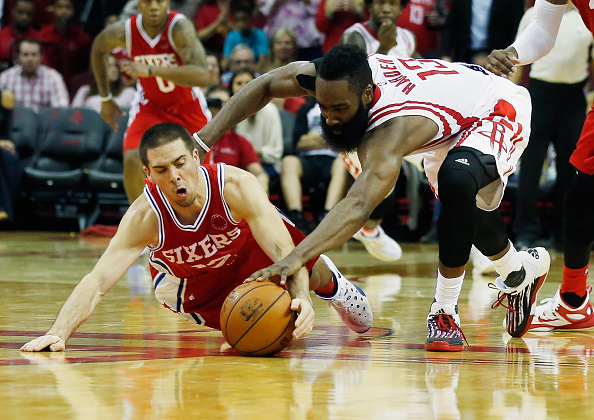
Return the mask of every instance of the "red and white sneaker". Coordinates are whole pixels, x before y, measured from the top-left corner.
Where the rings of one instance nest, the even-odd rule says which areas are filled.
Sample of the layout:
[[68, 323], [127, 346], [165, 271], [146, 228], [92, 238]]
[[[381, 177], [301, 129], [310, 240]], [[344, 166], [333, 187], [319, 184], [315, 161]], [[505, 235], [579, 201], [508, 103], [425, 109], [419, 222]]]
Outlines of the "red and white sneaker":
[[466, 340], [460, 326], [460, 319], [457, 310], [457, 306], [444, 304], [440, 304], [433, 302], [431, 306], [430, 312], [427, 318], [427, 326], [428, 334], [426, 342], [425, 349], [429, 351], [463, 351], [463, 341]]
[[[495, 309], [502, 304], [507, 308], [505, 322], [508, 333], [513, 337], [521, 337], [529, 328], [532, 322], [535, 311], [537, 293], [547, 277], [550, 266], [550, 255], [544, 248], [540, 247], [526, 249], [518, 253], [525, 272], [523, 281], [519, 286], [510, 288], [505, 283], [503, 279], [499, 277], [495, 280], [494, 287], [500, 291], [499, 296], [491, 308]], [[504, 298], [507, 298], [508, 305], [503, 304]]]
[[579, 308], [573, 308], [564, 302], [559, 289], [557, 291], [553, 298], [548, 298], [541, 301], [541, 304], [536, 307], [535, 315], [529, 328], [530, 331], [550, 331], [558, 329], [576, 330], [594, 327], [594, 310], [589, 298], [592, 287], [588, 285], [586, 291], [586, 297], [584, 302]]
[[381, 226], [376, 226], [374, 234], [366, 234], [363, 228], [354, 234], [353, 238], [363, 243], [363, 244], [370, 255], [382, 261], [391, 262], [399, 260], [402, 256], [402, 250], [399, 244], [393, 239], [385, 233]]

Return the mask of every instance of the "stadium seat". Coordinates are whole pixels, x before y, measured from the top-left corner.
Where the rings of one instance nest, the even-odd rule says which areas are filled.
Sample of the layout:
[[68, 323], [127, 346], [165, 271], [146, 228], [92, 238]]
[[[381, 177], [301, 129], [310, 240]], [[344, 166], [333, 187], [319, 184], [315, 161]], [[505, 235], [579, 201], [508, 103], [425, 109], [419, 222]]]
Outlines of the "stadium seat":
[[10, 131], [10, 140], [14, 143], [23, 167], [28, 166], [31, 162], [32, 157], [35, 151], [42, 134], [40, 131], [41, 125], [41, 120], [39, 115], [31, 109], [21, 106], [15, 106], [13, 113], [13, 119]]
[[118, 131], [110, 131], [104, 149], [95, 165], [90, 170], [88, 176], [88, 184], [90, 189], [96, 198], [96, 206], [89, 220], [89, 224], [93, 224], [99, 219], [109, 219], [114, 222], [118, 223], [128, 207], [128, 200], [124, 189], [123, 180], [123, 167], [122, 154], [124, 134], [127, 128], [128, 115], [121, 117], [118, 123], [119, 127]]
[[24, 198], [30, 205], [30, 210], [37, 216], [64, 219], [74, 219], [78, 221], [78, 226], [81, 230], [86, 226], [89, 213], [93, 206], [93, 197], [87, 185], [87, 172], [100, 155], [103, 148], [108, 127], [99, 114], [91, 109], [79, 108], [54, 108], [40, 112], [42, 137], [30, 163], [24, 170], [23, 191]]

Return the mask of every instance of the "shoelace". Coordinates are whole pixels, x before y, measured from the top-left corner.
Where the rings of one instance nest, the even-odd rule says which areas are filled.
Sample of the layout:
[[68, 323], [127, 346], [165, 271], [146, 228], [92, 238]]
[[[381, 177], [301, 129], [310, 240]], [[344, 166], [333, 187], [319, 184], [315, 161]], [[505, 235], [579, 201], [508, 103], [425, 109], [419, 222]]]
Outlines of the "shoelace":
[[440, 330], [448, 330], [452, 329], [455, 332], [459, 332], [466, 344], [469, 345], [467, 340], [463, 332], [451, 315], [445, 314], [440, 314], [438, 315], [434, 315], [434, 317], [437, 317], [437, 325]]
[[503, 303], [503, 301], [508, 295], [507, 293], [503, 292], [500, 291], [497, 298], [493, 304], [491, 306], [492, 309], [496, 309], [500, 306], [502, 306], [508, 310], [515, 312], [517, 312], [517, 310]]

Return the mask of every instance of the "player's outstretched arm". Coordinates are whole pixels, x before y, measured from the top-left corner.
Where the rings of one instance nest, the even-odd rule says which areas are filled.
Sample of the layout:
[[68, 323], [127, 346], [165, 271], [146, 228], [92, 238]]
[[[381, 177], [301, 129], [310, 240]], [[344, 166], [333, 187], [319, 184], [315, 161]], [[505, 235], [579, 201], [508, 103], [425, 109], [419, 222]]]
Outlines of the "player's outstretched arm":
[[293, 62], [282, 67], [271, 71], [260, 76], [246, 85], [228, 101], [215, 118], [197, 133], [200, 138], [208, 147], [212, 147], [221, 136], [236, 125], [261, 109], [274, 98], [296, 97], [313, 94], [300, 86], [296, 78], [299, 74], [315, 76], [316, 72], [314, 64], [307, 62]]
[[[142, 251], [147, 244], [156, 242], [157, 228], [157, 219], [142, 195], [130, 208], [122, 219], [118, 231], [91, 272], [85, 276], [75, 288], [62, 307], [53, 325], [46, 334], [27, 343], [21, 347], [21, 351], [40, 351], [47, 348], [51, 351], [61, 351], [65, 349], [65, 343], [72, 334], [82, 323], [86, 321], [103, 297], [119, 280], [140, 255]], [[144, 199], [144, 203], [138, 203]]]
[[402, 158], [430, 140], [437, 134], [438, 126], [427, 118], [408, 116], [393, 119], [368, 132], [358, 149], [358, 153], [363, 169], [344, 199], [335, 205], [314, 231], [298, 244], [288, 256], [270, 266], [252, 274], [248, 280], [263, 280], [279, 275], [283, 279], [296, 273], [303, 264], [322, 253], [339, 247], [361, 228], [377, 205], [381, 202], [394, 186], [399, 176]]
[[534, 8], [534, 17], [530, 23], [518, 36], [514, 43], [504, 50], [493, 50], [487, 59], [486, 69], [498, 75], [508, 77], [514, 73], [517, 65], [529, 64], [543, 57], [549, 53], [554, 46], [563, 15], [565, 11], [568, 0], [536, 0]]

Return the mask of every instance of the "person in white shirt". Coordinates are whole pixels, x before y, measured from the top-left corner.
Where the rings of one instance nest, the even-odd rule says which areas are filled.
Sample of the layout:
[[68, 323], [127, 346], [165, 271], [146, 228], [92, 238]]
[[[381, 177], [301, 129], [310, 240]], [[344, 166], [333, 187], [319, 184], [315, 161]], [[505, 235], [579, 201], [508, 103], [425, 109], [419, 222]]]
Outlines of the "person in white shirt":
[[[560, 249], [563, 213], [561, 204], [571, 181], [573, 170], [569, 160], [579, 138], [586, 117], [586, 103], [584, 88], [589, 76], [588, 68], [594, 40], [575, 7], [569, 2], [562, 19], [555, 45], [549, 54], [533, 63], [530, 69], [529, 91], [531, 95], [533, 105], [531, 127], [532, 133], [530, 143], [522, 157], [517, 196], [516, 214], [513, 227], [516, 238], [515, 245], [522, 249], [534, 246], [542, 242], [544, 234], [537, 206], [538, 199], [543, 190], [539, 188], [539, 182], [550, 143], [554, 146], [556, 175], [553, 191], [554, 210], [551, 229], [552, 239]], [[522, 32], [533, 19], [535, 8], [530, 8], [521, 20], [518, 33]], [[514, 81], [519, 82], [522, 77], [522, 66], [514, 76]]]

